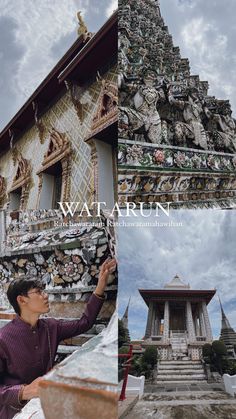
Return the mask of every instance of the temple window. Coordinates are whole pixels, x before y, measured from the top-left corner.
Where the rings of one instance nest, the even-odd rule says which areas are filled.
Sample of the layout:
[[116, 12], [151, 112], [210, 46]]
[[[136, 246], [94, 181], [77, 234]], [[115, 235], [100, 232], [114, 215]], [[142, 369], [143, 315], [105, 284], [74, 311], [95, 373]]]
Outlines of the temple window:
[[13, 180], [10, 190], [8, 191], [10, 199], [9, 204], [9, 209], [15, 209], [24, 210], [27, 206], [29, 194], [31, 183], [31, 166], [29, 160], [25, 159], [16, 148], [12, 150], [13, 156], [13, 161], [15, 166], [17, 165], [16, 175]]
[[22, 188], [18, 188], [9, 194], [10, 195], [10, 199], [9, 208], [11, 210], [18, 210], [20, 209], [21, 199], [22, 192]]
[[37, 208], [42, 209], [58, 208], [58, 202], [69, 200], [70, 190], [71, 149], [69, 140], [65, 134], [60, 132], [53, 128], [50, 134], [50, 138], [48, 150], [44, 157], [41, 169], [36, 173], [39, 177], [39, 184], [38, 195]]
[[117, 183], [116, 173], [117, 161], [116, 163], [117, 123], [118, 115], [117, 106], [118, 100], [117, 85], [109, 81], [102, 80], [102, 87], [98, 102], [98, 108], [93, 120], [90, 133], [88, 137], [84, 140], [91, 146], [91, 154], [93, 165], [93, 200], [95, 201], [106, 202], [107, 207], [112, 208], [117, 198], [115, 195], [115, 186]]

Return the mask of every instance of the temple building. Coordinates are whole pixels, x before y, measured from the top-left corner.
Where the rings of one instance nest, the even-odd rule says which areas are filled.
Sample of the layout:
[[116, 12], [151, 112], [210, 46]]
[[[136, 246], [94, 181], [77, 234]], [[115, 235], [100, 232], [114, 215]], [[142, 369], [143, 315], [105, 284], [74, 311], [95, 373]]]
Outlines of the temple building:
[[174, 43], [160, 12], [159, 0], [119, 0], [119, 50], [118, 54], [119, 70], [119, 94], [120, 98], [119, 119], [118, 189], [119, 203], [125, 206], [126, 202], [144, 203], [148, 206], [156, 202], [170, 202], [172, 208], [236, 208], [236, 122], [232, 115], [231, 105], [228, 100], [220, 100], [208, 94], [208, 82], [200, 80], [199, 76], [191, 74], [189, 60], [181, 57], [180, 50]]
[[189, 284], [186, 284], [176, 275], [171, 282], [167, 283], [163, 289], [153, 290], [140, 289], [139, 291], [148, 308], [148, 315], [145, 336], [141, 346], [146, 346], [153, 345], [157, 346], [161, 360], [198, 361], [201, 359], [202, 351], [202, 346], [206, 343], [211, 343], [213, 339], [207, 306], [215, 294], [216, 290], [191, 290]]
[[60, 201], [90, 202], [105, 201], [111, 208], [116, 198], [115, 186], [116, 181], [117, 105], [117, 12], [115, 12], [96, 34], [89, 33], [79, 12], [78, 15], [80, 25], [78, 29], [78, 38], [0, 134], [0, 209], [10, 210], [47, 209], [56, 209]]
[[221, 301], [220, 300], [221, 313], [222, 317], [221, 328], [220, 340], [222, 340], [225, 344], [227, 348], [227, 351], [229, 355], [235, 358], [236, 356], [236, 333], [233, 328], [232, 328], [228, 319], [225, 314]]

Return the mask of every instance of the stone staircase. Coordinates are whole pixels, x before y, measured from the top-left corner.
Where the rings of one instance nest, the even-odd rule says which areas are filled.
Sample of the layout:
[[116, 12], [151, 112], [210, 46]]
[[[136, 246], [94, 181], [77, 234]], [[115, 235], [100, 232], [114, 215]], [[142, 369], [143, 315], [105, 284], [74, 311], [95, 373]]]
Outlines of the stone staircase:
[[188, 350], [187, 345], [187, 343], [185, 335], [175, 336], [174, 334], [171, 338], [170, 342], [171, 344], [173, 357], [177, 359], [181, 359], [185, 358], [186, 360]]
[[201, 361], [194, 361], [187, 359], [185, 360], [178, 360], [176, 361], [172, 360], [160, 361], [159, 364], [157, 374], [157, 382], [168, 383], [183, 383], [188, 384], [207, 380], [205, 375], [203, 366]]

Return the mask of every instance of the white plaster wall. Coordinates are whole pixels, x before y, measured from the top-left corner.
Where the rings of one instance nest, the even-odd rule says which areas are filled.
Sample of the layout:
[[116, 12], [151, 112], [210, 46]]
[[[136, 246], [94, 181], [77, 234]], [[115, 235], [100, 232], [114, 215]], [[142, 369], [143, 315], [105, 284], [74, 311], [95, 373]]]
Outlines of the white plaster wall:
[[40, 196], [39, 207], [39, 209], [48, 209], [52, 208], [52, 202], [54, 187], [54, 176], [50, 175], [46, 173], [43, 173], [42, 176], [42, 180], [43, 180], [42, 184], [42, 188]]
[[106, 202], [107, 208], [113, 208], [114, 204], [114, 180], [113, 175], [112, 152], [112, 148], [110, 145], [103, 142], [99, 140], [94, 140], [96, 141], [96, 145], [98, 157], [98, 202]]

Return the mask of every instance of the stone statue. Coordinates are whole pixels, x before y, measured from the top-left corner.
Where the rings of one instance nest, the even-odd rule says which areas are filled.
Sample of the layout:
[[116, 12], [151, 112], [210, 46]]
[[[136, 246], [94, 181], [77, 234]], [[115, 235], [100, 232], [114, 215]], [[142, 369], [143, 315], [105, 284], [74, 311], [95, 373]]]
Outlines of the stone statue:
[[180, 100], [175, 98], [169, 91], [168, 99], [170, 104], [177, 107], [183, 111], [183, 116], [184, 122], [178, 121], [174, 123], [174, 127], [175, 135], [176, 145], [187, 146], [187, 140], [191, 140], [194, 145], [206, 150], [208, 149], [208, 137], [201, 120], [201, 115], [203, 111], [202, 105], [196, 94], [192, 92], [188, 95], [188, 100]]
[[77, 31], [78, 35], [79, 36], [83, 35], [84, 36], [88, 34], [88, 30], [83, 19], [80, 11], [78, 11], [77, 14], [78, 21], [79, 23], [79, 27]]
[[138, 133], [143, 133], [147, 141], [154, 143], [161, 143], [162, 138], [162, 134], [161, 119], [159, 113], [157, 109], [157, 103], [165, 98], [165, 95], [163, 89], [156, 89], [146, 78], [145, 84], [140, 87], [133, 98], [133, 107], [121, 107], [120, 110], [121, 114], [120, 117], [121, 135], [124, 134], [125, 128], [129, 129], [128, 130], [128, 136], [132, 137], [133, 134]]
[[221, 110], [221, 113], [213, 112], [206, 108], [205, 113], [208, 119], [208, 124], [213, 132], [213, 143], [215, 151], [223, 151], [231, 153], [236, 153], [236, 127], [235, 120], [231, 117], [231, 113], [230, 105]]

